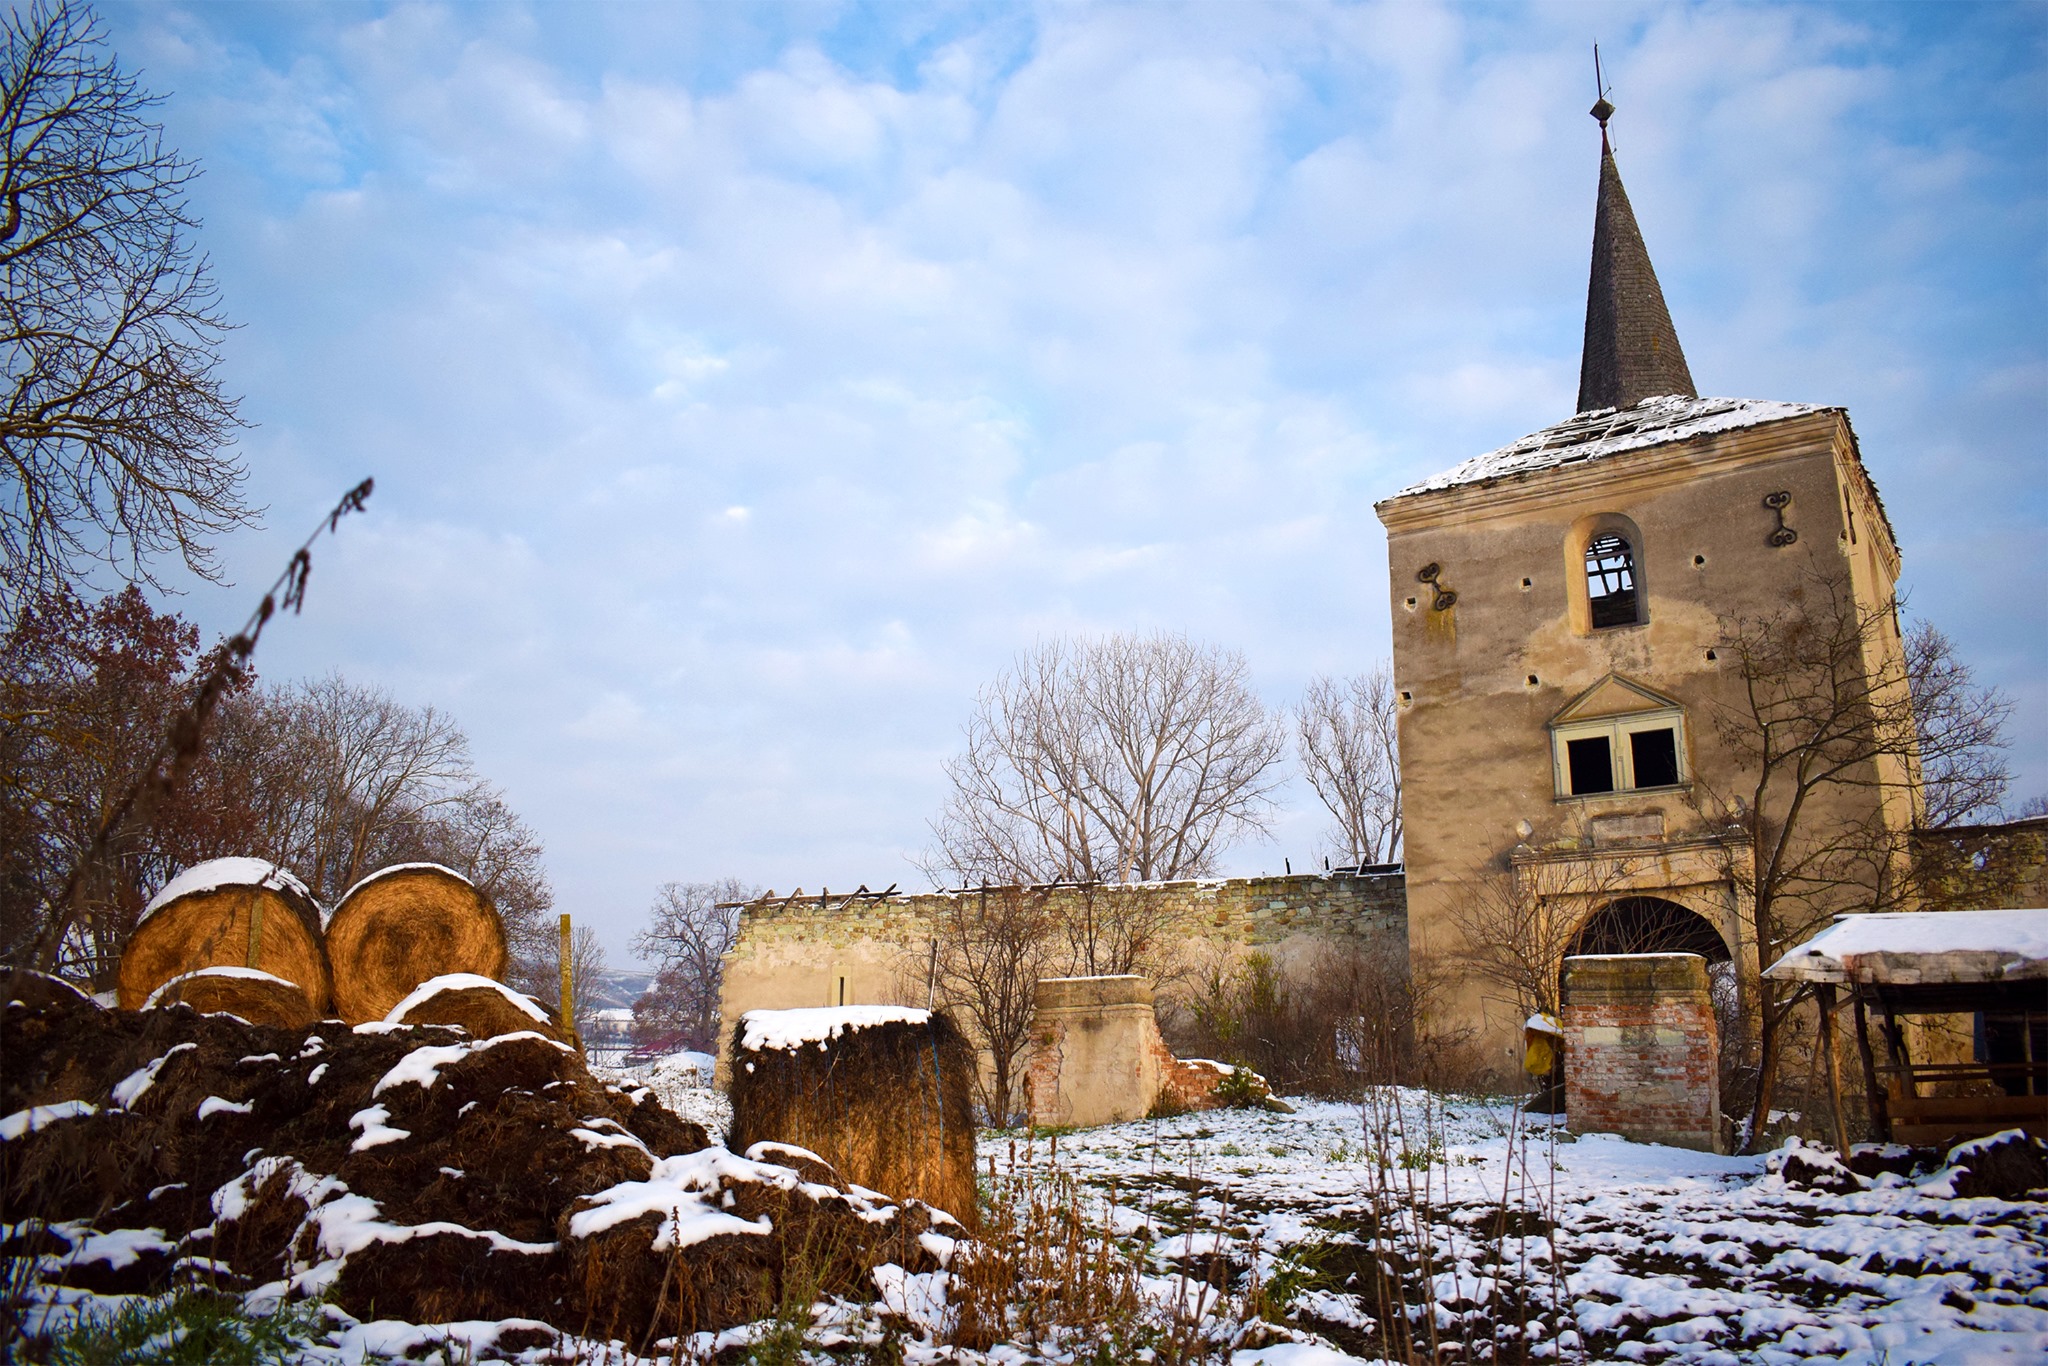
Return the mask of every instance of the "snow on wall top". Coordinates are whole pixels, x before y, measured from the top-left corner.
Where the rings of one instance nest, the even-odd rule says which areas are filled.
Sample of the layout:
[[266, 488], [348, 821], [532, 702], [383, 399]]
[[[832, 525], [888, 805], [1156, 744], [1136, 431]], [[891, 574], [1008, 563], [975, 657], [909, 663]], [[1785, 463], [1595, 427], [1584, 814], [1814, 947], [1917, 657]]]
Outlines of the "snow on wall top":
[[1580, 414], [1395, 493], [1387, 501], [1474, 484], [1483, 484], [1571, 464], [1585, 463], [1629, 450], [1793, 418], [1827, 410], [1823, 406], [1773, 401], [1720, 398], [1691, 399], [1676, 395], [1646, 398], [1631, 408], [1598, 410]]
[[140, 919], [145, 920], [162, 907], [184, 896], [228, 886], [263, 886], [275, 889], [294, 891], [309, 901], [314, 900], [306, 885], [290, 873], [265, 860], [251, 857], [224, 857], [197, 864], [174, 877], [148, 903]]
[[932, 1012], [919, 1008], [873, 1005], [848, 1006], [749, 1011], [742, 1016], [743, 1033], [741, 1047], [743, 1051], [790, 1050], [811, 1042], [823, 1045], [848, 1030], [855, 1030], [891, 1023], [925, 1024]]
[[1979, 982], [2048, 977], [2048, 908], [1943, 912], [1906, 912], [1847, 915], [1786, 955], [1764, 972], [1773, 979], [1830, 982], [1862, 981], [1894, 983]]

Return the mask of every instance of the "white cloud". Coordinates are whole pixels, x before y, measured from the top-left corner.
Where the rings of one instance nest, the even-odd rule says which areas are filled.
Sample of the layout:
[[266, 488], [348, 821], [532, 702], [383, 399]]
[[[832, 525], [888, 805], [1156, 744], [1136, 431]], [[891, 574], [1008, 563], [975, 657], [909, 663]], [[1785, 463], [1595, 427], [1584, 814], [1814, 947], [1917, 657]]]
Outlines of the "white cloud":
[[[398, 6], [385, 12], [117, 9], [115, 30], [174, 76], [173, 135], [208, 167], [199, 204], [234, 316], [231, 382], [249, 395], [251, 472], [275, 527], [228, 550], [249, 583], [362, 471], [379, 476], [372, 509], [321, 552], [306, 617], [265, 645], [268, 673], [344, 669], [453, 710], [545, 840], [564, 903], [623, 942], [660, 880], [736, 873], [778, 885], [905, 881], [973, 689], [1044, 633], [1162, 625], [1242, 647], [1276, 703], [1314, 672], [1363, 668], [1384, 652], [1384, 558], [1372, 498], [1562, 416], [1574, 392], [1595, 167], [1582, 6], [1506, 14], [1394, 3], [903, 12], [831, 21], [788, 9], [617, 7], [584, 10]], [[1989, 520], [2005, 555], [2042, 583], [2040, 268], [2040, 52], [2007, 51], [1976, 109], [1963, 76], [1994, 41], [1922, 14], [1910, 34], [1808, 8], [1649, 6], [1600, 12], [1624, 170], [1703, 388], [1848, 402], [1895, 513], [1922, 604], [1943, 603], [1966, 650], [2008, 681], [2042, 672], [2043, 633], [1972, 598], [1970, 537]], [[1294, 810], [1280, 846], [1241, 853], [1245, 868], [1310, 854], [1316, 817]], [[2024, 717], [2020, 764], [2037, 788], [2048, 774], [2048, 729]], [[188, 600], [209, 621], [245, 611], [231, 593]]]

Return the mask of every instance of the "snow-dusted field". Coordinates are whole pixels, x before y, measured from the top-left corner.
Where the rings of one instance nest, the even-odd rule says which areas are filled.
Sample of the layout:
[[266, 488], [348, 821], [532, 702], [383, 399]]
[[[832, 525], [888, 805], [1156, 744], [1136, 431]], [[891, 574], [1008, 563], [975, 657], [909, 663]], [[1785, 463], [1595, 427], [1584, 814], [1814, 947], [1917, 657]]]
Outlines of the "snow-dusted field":
[[[1944, 1175], [1916, 1183], [1880, 1176], [1874, 1189], [1837, 1196], [1788, 1186], [1765, 1157], [1724, 1157], [1594, 1135], [1572, 1137], [1540, 1117], [1519, 1132], [1506, 1106], [1405, 1092], [1382, 1097], [1393, 1159], [1380, 1188], [1427, 1195], [1437, 1247], [1435, 1293], [1440, 1342], [1461, 1342], [1464, 1314], [1491, 1327], [1523, 1316], [1504, 1312], [1493, 1276], [1528, 1284], [1533, 1332], [1501, 1341], [1501, 1357], [1644, 1361], [1910, 1363], [2048, 1362], [2048, 1204], [1950, 1197]], [[1119, 1228], [1151, 1241], [1158, 1262], [1217, 1251], [1281, 1284], [1296, 1284], [1289, 1318], [1340, 1348], [1370, 1351], [1374, 1301], [1364, 1259], [1377, 1163], [1358, 1106], [1302, 1101], [1296, 1115], [1227, 1111], [1106, 1127], [1027, 1144], [996, 1134], [983, 1140], [984, 1161], [1056, 1164], [1105, 1194], [1115, 1187]], [[1277, 1348], [1238, 1354], [1240, 1363], [1302, 1359]], [[1555, 1214], [1557, 1271], [1544, 1229]]]
[[[1208, 1330], [1204, 1359], [1239, 1366], [1337, 1366], [1384, 1357], [1426, 1361], [1432, 1335], [1440, 1361], [1771, 1363], [1821, 1361], [1868, 1366], [2048, 1362], [2048, 1204], [1960, 1198], [1948, 1193], [1953, 1174], [1879, 1178], [1871, 1188], [1837, 1196], [1787, 1184], [1770, 1158], [1722, 1157], [1592, 1135], [1576, 1136], [1498, 1103], [1392, 1091], [1376, 1093], [1376, 1121], [1356, 1106], [1303, 1101], [1295, 1114], [1230, 1110], [1046, 1136], [984, 1134], [979, 1159], [999, 1189], [1025, 1184], [1042, 1193], [1070, 1179], [1093, 1221], [1111, 1228], [1141, 1267], [1141, 1294], [1158, 1304], [1216, 1303], [1203, 1284], [1228, 1284], [1226, 1314]], [[303, 1362], [602, 1362], [741, 1361], [752, 1347], [774, 1362], [893, 1361], [1001, 1366], [1107, 1360], [1071, 1331], [1055, 1348], [1004, 1342], [980, 1352], [938, 1345], [950, 1310], [946, 1272], [912, 1276], [891, 1265], [876, 1271], [883, 1305], [819, 1304], [796, 1345], [771, 1321], [657, 1347], [644, 1359], [615, 1344], [553, 1340], [546, 1326], [522, 1321], [434, 1325], [356, 1321], [330, 1309], [325, 1344], [300, 1349]], [[676, 1111], [722, 1131], [730, 1117], [721, 1098], [680, 1067], [654, 1080]], [[1375, 1275], [1387, 1254], [1410, 1259], [1394, 1309], [1415, 1330], [1391, 1345]], [[1272, 1332], [1245, 1316], [1259, 1298], [1284, 1329]], [[1401, 1235], [1376, 1245], [1375, 1228]]]

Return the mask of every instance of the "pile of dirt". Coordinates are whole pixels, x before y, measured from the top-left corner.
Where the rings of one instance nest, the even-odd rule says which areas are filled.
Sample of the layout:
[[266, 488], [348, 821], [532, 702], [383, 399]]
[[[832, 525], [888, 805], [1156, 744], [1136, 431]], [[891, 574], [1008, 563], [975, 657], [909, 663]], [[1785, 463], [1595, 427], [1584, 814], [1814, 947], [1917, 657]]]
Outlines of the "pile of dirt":
[[637, 1342], [747, 1322], [775, 1309], [785, 1281], [872, 1299], [871, 1268], [892, 1261], [913, 1272], [938, 1266], [922, 1234], [962, 1232], [945, 1214], [848, 1187], [810, 1155], [762, 1150], [745, 1158], [709, 1144], [702, 1128], [674, 1117], [646, 1091], [598, 1081], [572, 1049], [536, 1030], [479, 1038], [456, 1026], [398, 1024], [266, 1026], [179, 1006], [144, 1011], [106, 1010], [78, 993], [19, 977], [0, 1018], [0, 1185], [13, 1234], [0, 1254], [40, 1256], [43, 1282], [104, 1291], [157, 1291], [184, 1275], [219, 1276], [229, 1289], [328, 1295], [352, 1315], [426, 1323], [516, 1317]]

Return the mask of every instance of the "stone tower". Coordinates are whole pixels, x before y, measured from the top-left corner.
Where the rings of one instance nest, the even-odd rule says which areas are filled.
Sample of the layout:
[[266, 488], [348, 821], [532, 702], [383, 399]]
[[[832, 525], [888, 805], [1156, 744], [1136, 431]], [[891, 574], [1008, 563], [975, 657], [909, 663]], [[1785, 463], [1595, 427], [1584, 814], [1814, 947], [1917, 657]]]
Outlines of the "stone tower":
[[[1599, 103], [1602, 147], [1577, 415], [1396, 493], [1375, 506], [1388, 534], [1394, 671], [1399, 698], [1411, 955], [1443, 972], [1451, 1023], [1476, 1027], [1485, 1056], [1507, 1069], [1529, 1001], [1470, 966], [1478, 904], [1506, 899], [1542, 915], [1565, 952], [1691, 950], [1737, 965], [1738, 980], [1756, 972], [1743, 862], [1754, 858], [1738, 801], [1756, 776], [1716, 727], [1743, 700], [1725, 644], [1732, 623], [1798, 610], [1802, 585], [1823, 584], [1891, 621], [1865, 667], [1889, 668], [1901, 649], [1891, 605], [1900, 563], [1891, 530], [1842, 408], [1698, 396], [1605, 134], [1610, 105]], [[1913, 814], [1894, 794], [1828, 797], [1869, 808], [1841, 813], [1904, 830]]]

